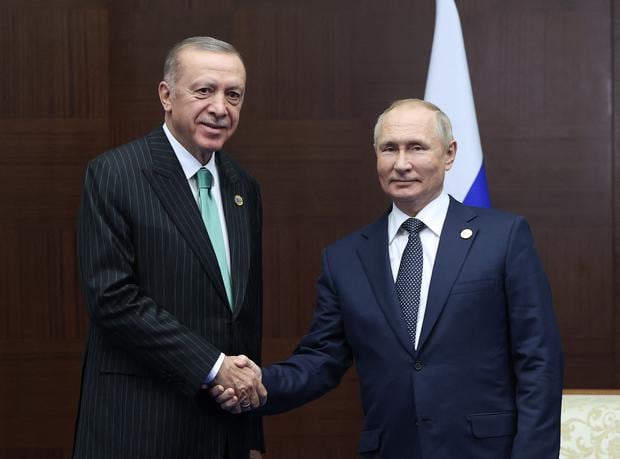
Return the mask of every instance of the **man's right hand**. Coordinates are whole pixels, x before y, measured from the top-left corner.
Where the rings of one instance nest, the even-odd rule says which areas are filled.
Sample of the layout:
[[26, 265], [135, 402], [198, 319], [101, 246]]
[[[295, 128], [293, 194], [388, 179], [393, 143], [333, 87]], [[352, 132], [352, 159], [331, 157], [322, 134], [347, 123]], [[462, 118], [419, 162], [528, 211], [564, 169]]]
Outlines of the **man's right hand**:
[[222, 364], [218, 373], [212, 382], [211, 387], [218, 387], [226, 391], [229, 395], [227, 407], [229, 411], [237, 413], [260, 407], [265, 403], [267, 396], [267, 392], [261, 381], [262, 375], [260, 368], [254, 362], [244, 355], [238, 356], [226, 356]]

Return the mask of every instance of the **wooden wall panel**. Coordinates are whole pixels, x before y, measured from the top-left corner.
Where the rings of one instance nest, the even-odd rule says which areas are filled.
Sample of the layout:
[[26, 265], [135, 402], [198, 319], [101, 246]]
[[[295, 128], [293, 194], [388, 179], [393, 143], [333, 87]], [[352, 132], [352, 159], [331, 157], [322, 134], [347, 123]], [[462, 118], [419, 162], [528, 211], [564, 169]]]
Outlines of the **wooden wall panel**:
[[614, 168], [610, 168], [612, 175], [613, 204], [611, 208], [613, 229], [614, 228], [613, 238], [610, 242], [614, 263], [614, 287], [613, 291], [614, 297], [614, 333], [613, 362], [615, 362], [615, 373], [614, 377], [615, 387], [620, 386], [620, 261], [620, 114], [620, 60], [620, 0], [613, 0], [611, 4], [612, 36], [612, 93], [611, 105], [613, 125], [613, 156], [612, 163]]
[[[213, 35], [232, 42], [243, 54], [248, 70], [248, 90], [239, 128], [229, 149], [257, 177], [262, 186], [265, 209], [264, 246], [265, 277], [264, 362], [287, 358], [312, 318], [322, 247], [377, 217], [388, 205], [377, 184], [371, 131], [376, 117], [393, 99], [423, 95], [434, 24], [434, 3], [424, 0], [345, 1], [237, 0], [201, 1], [89, 0], [5, 0], [0, 7], [0, 210], [0, 457], [20, 459], [67, 458], [70, 452], [86, 317], [77, 281], [74, 244], [76, 215], [85, 163], [105, 149], [139, 136], [163, 122], [157, 91], [164, 55], [173, 43], [189, 35]], [[620, 129], [617, 124], [620, 0], [456, 0], [461, 14], [493, 204], [528, 217], [551, 282], [565, 347], [567, 387], [620, 387], [620, 191]], [[271, 458], [354, 458], [362, 418], [356, 372], [351, 370], [337, 390], [299, 410], [266, 420], [267, 441]]]
[[3, 68], [0, 92], [0, 257], [0, 435], [0, 458], [68, 458], [72, 444], [86, 316], [77, 285], [75, 258], [75, 221], [85, 163], [108, 143], [108, 59], [107, 12], [100, 1], [81, 2], [63, 1], [53, 2], [28, 1], [4, 2], [0, 6], [0, 64]]
[[[0, 368], [0, 396], [2, 400], [2, 415], [0, 422], [2, 448], [10, 448], [28, 450], [36, 448], [53, 449], [69, 449], [72, 444], [73, 432], [78, 395], [81, 359], [81, 352], [74, 349], [81, 349], [82, 340], [72, 340], [60, 345], [49, 344], [35, 349], [25, 349], [23, 342], [19, 342], [19, 349], [15, 349], [10, 355], [2, 353], [2, 364]], [[9, 458], [14, 456], [1, 456]]]

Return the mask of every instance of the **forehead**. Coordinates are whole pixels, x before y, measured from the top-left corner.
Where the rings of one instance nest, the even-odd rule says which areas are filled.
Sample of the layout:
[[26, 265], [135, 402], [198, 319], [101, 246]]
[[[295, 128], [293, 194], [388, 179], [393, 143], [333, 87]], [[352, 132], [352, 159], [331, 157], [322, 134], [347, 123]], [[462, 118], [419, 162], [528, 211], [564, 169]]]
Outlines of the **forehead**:
[[378, 139], [383, 142], [388, 141], [408, 140], [409, 137], [438, 137], [437, 128], [437, 118], [436, 113], [423, 106], [415, 105], [403, 105], [392, 110], [384, 115], [380, 128]]
[[178, 58], [180, 69], [179, 79], [192, 80], [203, 78], [217, 79], [230, 84], [245, 85], [245, 68], [240, 58], [234, 54], [201, 50], [193, 48], [187, 48], [180, 51]]

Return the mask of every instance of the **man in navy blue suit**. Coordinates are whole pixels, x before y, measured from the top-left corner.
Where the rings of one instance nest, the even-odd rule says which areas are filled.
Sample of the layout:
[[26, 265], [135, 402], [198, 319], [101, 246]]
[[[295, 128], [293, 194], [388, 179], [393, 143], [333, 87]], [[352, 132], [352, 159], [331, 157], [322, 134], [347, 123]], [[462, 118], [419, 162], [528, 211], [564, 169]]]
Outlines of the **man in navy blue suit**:
[[[316, 311], [311, 328], [288, 360], [263, 369], [263, 382], [270, 395], [262, 413], [273, 414], [289, 410], [318, 397], [337, 386], [346, 370], [355, 362], [359, 376], [365, 421], [358, 448], [360, 457], [389, 459], [412, 458], [490, 458], [557, 459], [559, 451], [563, 356], [548, 283], [535, 248], [530, 229], [524, 218], [496, 210], [468, 207], [449, 197], [443, 189], [444, 175], [453, 165], [457, 148], [447, 116], [434, 105], [414, 98], [395, 102], [379, 117], [374, 131], [377, 170], [381, 186], [392, 202], [391, 209], [377, 221], [329, 246], [323, 254]], [[232, 391], [217, 386], [212, 393], [226, 410], [240, 411]]]

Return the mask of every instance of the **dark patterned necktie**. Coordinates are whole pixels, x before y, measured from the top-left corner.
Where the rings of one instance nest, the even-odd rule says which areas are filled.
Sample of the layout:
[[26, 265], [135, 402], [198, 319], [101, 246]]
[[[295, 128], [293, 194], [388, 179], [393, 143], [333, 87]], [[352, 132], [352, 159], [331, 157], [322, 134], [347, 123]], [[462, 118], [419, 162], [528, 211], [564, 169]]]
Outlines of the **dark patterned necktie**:
[[414, 346], [415, 347], [416, 334], [423, 266], [423, 253], [419, 233], [426, 226], [420, 220], [413, 218], [409, 218], [400, 226], [409, 233], [408, 242], [403, 253], [396, 281], [396, 289], [401, 305], [402, 310], [406, 325]]

